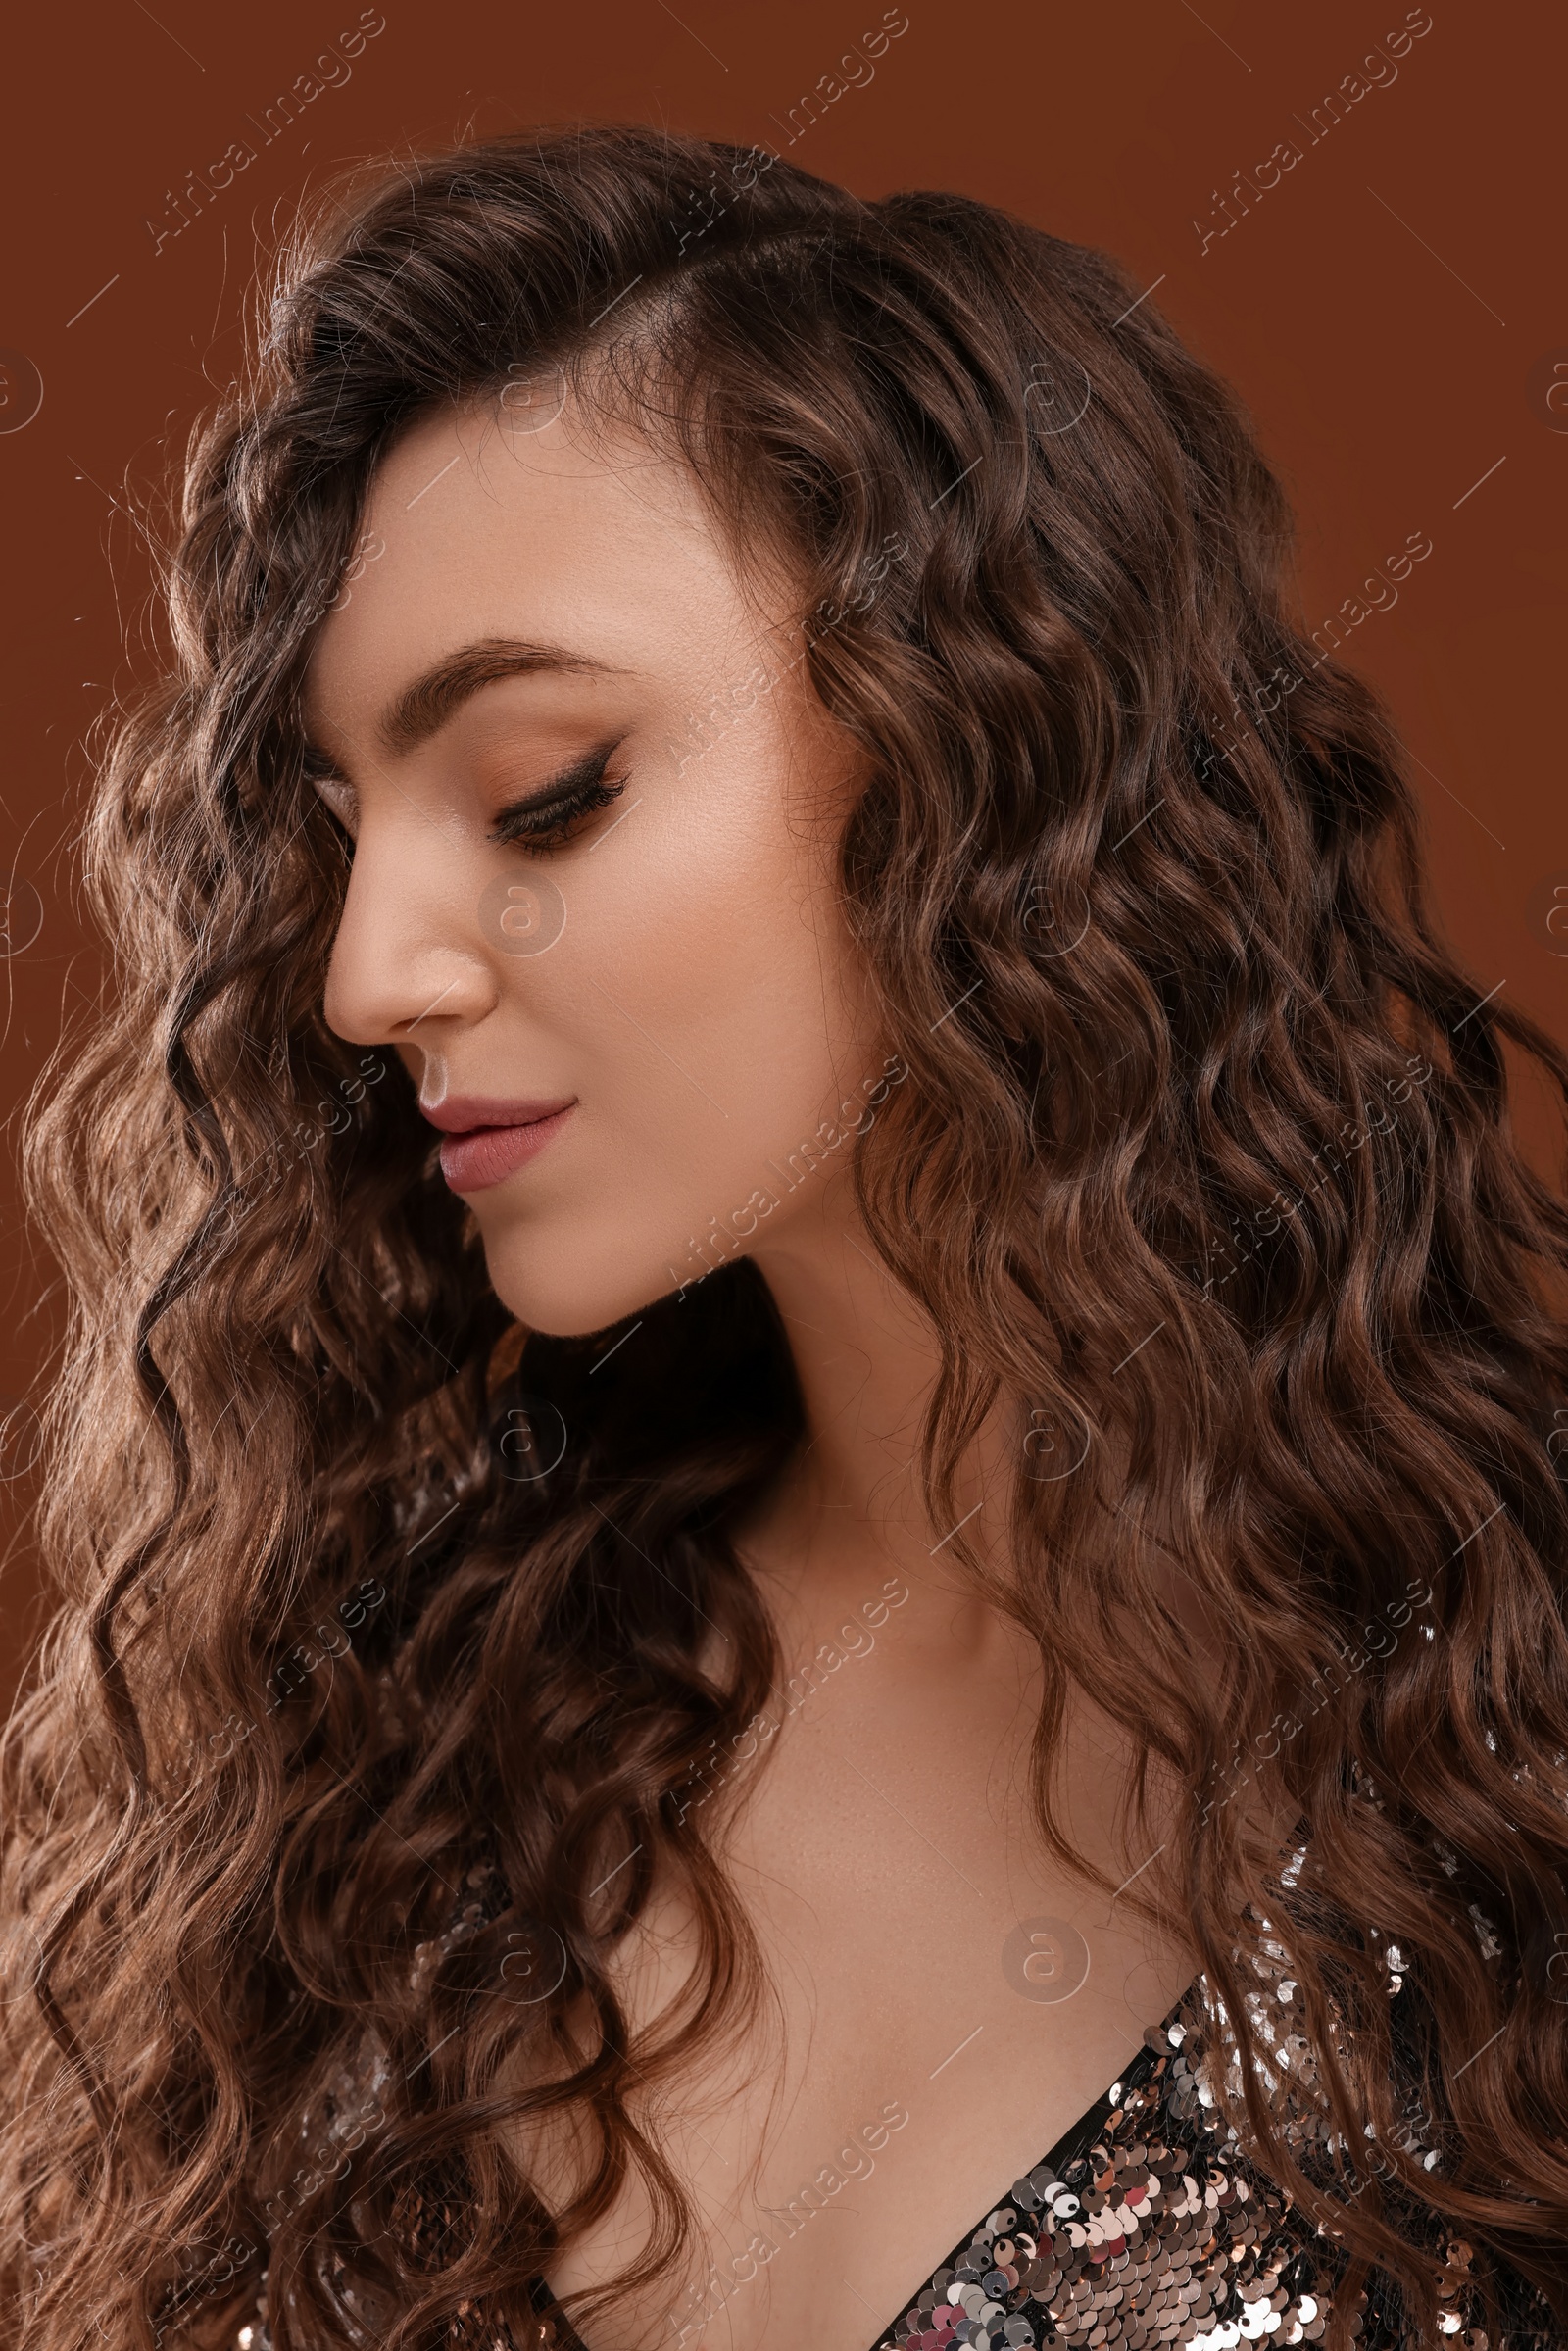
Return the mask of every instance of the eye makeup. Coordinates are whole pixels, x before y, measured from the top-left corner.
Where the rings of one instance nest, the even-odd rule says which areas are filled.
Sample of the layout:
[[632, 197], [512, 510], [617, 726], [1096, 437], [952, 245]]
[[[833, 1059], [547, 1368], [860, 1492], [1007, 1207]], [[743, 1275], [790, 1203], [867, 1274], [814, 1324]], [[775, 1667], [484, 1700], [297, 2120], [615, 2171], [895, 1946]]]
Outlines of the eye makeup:
[[496, 813], [489, 836], [492, 841], [547, 852], [562, 847], [589, 816], [612, 803], [624, 791], [626, 778], [611, 784], [603, 779], [618, 743], [612, 739], [588, 752], [527, 797], [508, 804]]
[[[493, 816], [487, 838], [495, 843], [522, 847], [545, 854], [564, 846], [583, 822], [621, 796], [628, 778], [607, 783], [605, 773], [620, 740], [615, 737], [599, 745], [565, 766], [526, 796], [505, 804]], [[313, 747], [306, 751], [304, 761], [306, 777], [352, 839], [357, 831], [358, 802], [354, 787], [342, 776], [329, 757]]]

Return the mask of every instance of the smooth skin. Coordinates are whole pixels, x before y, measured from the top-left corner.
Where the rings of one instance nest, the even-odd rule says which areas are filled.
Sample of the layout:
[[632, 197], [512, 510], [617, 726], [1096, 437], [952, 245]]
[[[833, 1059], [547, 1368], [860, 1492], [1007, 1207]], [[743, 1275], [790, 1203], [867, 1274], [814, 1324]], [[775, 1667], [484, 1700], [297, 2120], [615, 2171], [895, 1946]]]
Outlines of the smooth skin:
[[[762, 1191], [777, 1200], [745, 1242], [784, 1315], [807, 1406], [809, 1442], [739, 1541], [775, 1616], [787, 1668], [829, 1650], [838, 1659], [709, 1809], [776, 1991], [752, 2039], [666, 2091], [656, 2118], [708, 2234], [689, 2277], [722, 2280], [705, 2327], [667, 2286], [636, 2296], [584, 2329], [592, 2351], [698, 2343], [740, 2351], [866, 2351], [939, 2263], [1115, 2078], [1196, 1973], [1196, 1960], [1046, 1856], [1024, 1798], [1039, 1670], [1031, 1644], [971, 1591], [920, 1508], [912, 1451], [941, 1352], [929, 1322], [884, 1269], [855, 1213], [845, 1147], [786, 1192], [778, 1171], [882, 1073], [890, 1048], [834, 882], [835, 846], [858, 781], [858, 751], [812, 697], [789, 581], [735, 557], [691, 475], [626, 426], [566, 407], [549, 423], [491, 405], [421, 420], [382, 461], [365, 520], [374, 555], [325, 620], [308, 678], [307, 724], [337, 772], [319, 787], [355, 843], [324, 1012], [342, 1038], [396, 1051], [431, 1104], [462, 1094], [574, 1103], [540, 1155], [469, 1199], [497, 1294], [530, 1328], [586, 1334], [621, 1321], [702, 1270], [690, 1245]], [[1119, 1732], [1077, 1704], [1061, 1756], [1069, 1821], [1118, 1881], [1149, 1860], [1112, 1837], [1125, 1759]], [[608, 741], [618, 797], [549, 853], [495, 842], [496, 812]], [[384, 721], [416, 682], [466, 646], [552, 647], [591, 665], [498, 676], [400, 733]], [[665, 1892], [622, 1955], [624, 1990], [637, 2022], [656, 2014], [684, 1980], [692, 1944], [678, 1900]], [[1088, 1946], [1089, 1974], [1069, 1999], [1025, 1997], [1003, 1964], [1008, 1935], [1039, 1917], [1067, 1921]], [[602, 2281], [635, 2253], [647, 2214], [633, 2189], [551, 2275], [560, 2293]], [[978, 1440], [959, 1496], [970, 1537], [998, 1550], [1009, 1443], [999, 1421]], [[565, 924], [543, 952], [513, 954], [492, 910], [509, 874], [558, 894]], [[571, 2175], [573, 2149], [562, 2134], [527, 2149], [544, 2188]], [[728, 719], [701, 750], [691, 720], [718, 701]], [[746, 703], [731, 690], [760, 666], [768, 683]]]

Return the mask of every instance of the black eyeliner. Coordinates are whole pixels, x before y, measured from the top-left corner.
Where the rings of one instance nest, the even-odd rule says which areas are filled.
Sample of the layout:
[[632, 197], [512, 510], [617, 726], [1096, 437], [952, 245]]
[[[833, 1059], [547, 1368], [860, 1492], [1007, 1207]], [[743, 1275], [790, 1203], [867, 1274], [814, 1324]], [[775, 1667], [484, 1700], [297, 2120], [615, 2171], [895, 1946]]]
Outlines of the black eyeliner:
[[[619, 743], [618, 738], [596, 747], [557, 774], [529, 798], [509, 804], [497, 811], [492, 821], [492, 840], [506, 840], [506, 827], [516, 820], [545, 815], [559, 808], [564, 819], [591, 807], [606, 805], [624, 788], [623, 783], [609, 787], [603, 785], [604, 773]], [[526, 822], [514, 838], [525, 841], [532, 837]], [[537, 835], [547, 837], [553, 827], [545, 823], [536, 828]]]

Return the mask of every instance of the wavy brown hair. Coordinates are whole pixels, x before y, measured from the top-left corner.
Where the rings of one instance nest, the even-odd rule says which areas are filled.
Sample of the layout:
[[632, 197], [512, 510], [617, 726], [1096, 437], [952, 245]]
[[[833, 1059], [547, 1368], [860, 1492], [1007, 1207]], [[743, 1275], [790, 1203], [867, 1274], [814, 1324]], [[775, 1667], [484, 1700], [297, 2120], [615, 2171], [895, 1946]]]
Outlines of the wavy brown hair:
[[[646, 1311], [637, 1348], [520, 1333], [492, 1295], [471, 1216], [444, 1187], [403, 1069], [343, 1046], [320, 1014], [345, 850], [304, 771], [299, 699], [314, 635], [351, 559], [374, 465], [415, 417], [563, 374], [691, 465], [733, 539], [788, 555], [815, 694], [863, 751], [866, 782], [842, 838], [841, 888], [909, 1075], [855, 1149], [856, 1196], [876, 1248], [942, 1336], [921, 1472], [943, 1525], [965, 1445], [999, 1398], [1019, 1430], [1006, 1577], [958, 1541], [968, 1571], [1039, 1639], [1045, 1678], [1036, 1790], [1059, 1851], [1050, 1757], [1074, 1683], [1126, 1730], [1132, 1819], [1161, 1774], [1191, 1808], [1143, 1897], [1191, 1935], [1242, 2059], [1234, 2114], [1264, 2163], [1340, 2234], [1352, 2287], [1375, 2272], [1431, 2339], [1436, 2273], [1420, 2219], [1512, 2262], [1564, 2311], [1568, 2220], [1568, 1533], [1557, 1433], [1568, 1423], [1568, 1210], [1515, 1144], [1504, 1043], [1568, 1101], [1568, 1055], [1457, 965], [1426, 906], [1417, 817], [1393, 731], [1370, 690], [1308, 643], [1285, 607], [1288, 514], [1237, 401], [1108, 261], [957, 195], [908, 192], [869, 204], [763, 153], [615, 126], [479, 144], [345, 189], [297, 235], [259, 331], [252, 376], [194, 436], [169, 571], [170, 675], [119, 728], [89, 821], [84, 887], [118, 963], [113, 1008], [68, 1044], [30, 1131], [30, 1195], [74, 1300], [68, 1355], [53, 1391], [43, 1536], [59, 1606], [5, 1746], [5, 2339], [30, 2351], [217, 2338], [267, 2291], [277, 2351], [448, 2342], [475, 2311], [504, 2314], [636, 2171], [655, 2214], [637, 2281], [672, 2274], [692, 2224], [640, 2095], [751, 2012], [766, 1975], [688, 1791], [770, 1696], [779, 1660], [729, 1532], [792, 1455], [803, 1416], [781, 1321], [744, 1258]], [[1282, 1936], [1321, 2053], [1329, 2152], [1309, 2177], [1257, 2086], [1253, 1968]], [[659, 1866], [689, 1889], [703, 1949], [686, 1997], [634, 2037], [609, 1965]], [[589, 2158], [571, 2192], [523, 2167], [514, 2125], [552, 2108], [574, 2118]], [[1235, 1795], [1257, 1774], [1300, 1838], [1291, 1867]], [[1392, 1941], [1416, 2024], [1400, 2074], [1388, 1988]], [[1400, 2118], [1413, 2080], [1443, 2160], [1425, 2169]], [[1198, 1673], [1175, 1578], [1213, 1633]]]

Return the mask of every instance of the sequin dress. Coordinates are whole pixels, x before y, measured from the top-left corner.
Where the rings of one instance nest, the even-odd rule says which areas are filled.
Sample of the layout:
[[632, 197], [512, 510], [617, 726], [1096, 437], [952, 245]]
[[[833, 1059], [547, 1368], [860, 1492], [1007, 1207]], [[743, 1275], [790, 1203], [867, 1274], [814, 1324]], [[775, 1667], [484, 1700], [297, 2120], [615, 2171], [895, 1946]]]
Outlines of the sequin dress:
[[[867, 2351], [1013, 2351], [1014, 2346], [1232, 2351], [1244, 2342], [1310, 2344], [1325, 2335], [1345, 2254], [1246, 2154], [1215, 2109], [1212, 2066], [1237, 2060], [1201, 1976], [1159, 2026], [1151, 2028], [1127, 2071], [931, 2275]], [[1466, 2282], [1474, 2250], [1433, 2219], [1426, 2242], [1459, 2282], [1440, 2312], [1440, 2351], [1568, 2351], [1544, 2300], [1514, 2270], [1494, 2270], [1502, 2325], [1489, 2334], [1475, 2282]], [[1329, 2134], [1294, 1984], [1282, 1967], [1252, 2015], [1269, 2055], [1262, 2081], [1282, 2130], [1302, 2159]], [[586, 2351], [567, 2319], [539, 2280], [532, 2319], [509, 2324], [476, 2308], [453, 2324], [452, 2351]], [[1353, 2316], [1358, 2351], [1425, 2351], [1402, 2322], [1397, 2296], [1376, 2272]], [[241, 2351], [270, 2351], [264, 2318], [241, 2336]], [[1401, 2142], [1431, 2169], [1438, 2159], [1412, 2127]], [[421, 2212], [411, 2221], [425, 2235], [440, 2216]], [[691, 2330], [688, 2351], [700, 2351], [703, 2331]]]
[[[1217, 2113], [1205, 2071], [1220, 2040], [1203, 1979], [1199, 1979], [1105, 2093], [937, 2269], [867, 2351], [1011, 2351], [1014, 2346], [1232, 2351], [1247, 2340], [1278, 2345], [1317, 2342], [1325, 2334], [1345, 2255], [1268, 2177], [1250, 2165]], [[1451, 2296], [1440, 2315], [1442, 2351], [1564, 2351], [1568, 2343], [1545, 2303], [1516, 2272], [1497, 2272], [1503, 2325], [1489, 2336], [1473, 2284]], [[1257, 2017], [1275, 2064], [1263, 2077], [1284, 2128], [1298, 2147], [1325, 2134], [1312, 2061], [1291, 1981], [1282, 1971], [1268, 1990], [1278, 2021]], [[1375, 2281], [1357, 2300], [1357, 2351], [1413, 2351], [1396, 2296]], [[538, 2320], [540, 2351], [585, 2351], [563, 2313]], [[1463, 2278], [1473, 2248], [1433, 2225], [1430, 2249]], [[491, 2336], [474, 2335], [474, 2351], [490, 2351]]]
[[[1344, 2255], [1274, 2182], [1250, 2163], [1216, 2113], [1203, 2063], [1215, 2038], [1203, 1980], [1199, 1980], [1103, 2096], [934, 2273], [871, 2351], [949, 2351], [949, 2346], [1180, 2346], [1182, 2351], [1227, 2351], [1248, 2340], [1283, 2345], [1318, 2341], [1326, 2330]], [[1441, 2337], [1466, 2351], [1561, 2351], [1565, 2340], [1544, 2300], [1512, 2271], [1500, 2277], [1505, 2327], [1494, 2339], [1480, 2323], [1474, 2286], [1456, 2294], [1441, 2313]], [[1324, 2132], [1310, 2087], [1314, 2071], [1288, 1977], [1275, 1988], [1279, 2025], [1266, 2029], [1274, 2063], [1264, 2080], [1288, 2136], [1298, 2143]], [[1356, 2336], [1361, 2351], [1394, 2351], [1410, 2343], [1395, 2297], [1375, 2284], [1358, 2298]], [[1468, 2271], [1473, 2249], [1433, 2227], [1432, 2250], [1460, 2273]]]

